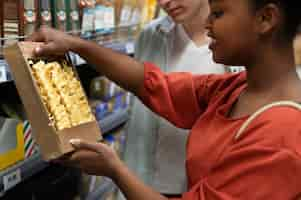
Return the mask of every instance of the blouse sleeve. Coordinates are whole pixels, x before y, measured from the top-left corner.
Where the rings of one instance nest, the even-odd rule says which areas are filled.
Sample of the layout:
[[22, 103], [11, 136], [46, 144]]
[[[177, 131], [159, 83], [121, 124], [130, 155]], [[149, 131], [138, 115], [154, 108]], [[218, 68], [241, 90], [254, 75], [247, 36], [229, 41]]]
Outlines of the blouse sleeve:
[[144, 67], [144, 83], [140, 89], [138, 95], [142, 102], [153, 111], [166, 119], [178, 127], [187, 129], [191, 129], [195, 122], [206, 109], [209, 102], [210, 102], [211, 98], [218, 94], [220, 87], [224, 82], [226, 75], [193, 75], [187, 72], [175, 72], [166, 74], [153, 64], [145, 62]]

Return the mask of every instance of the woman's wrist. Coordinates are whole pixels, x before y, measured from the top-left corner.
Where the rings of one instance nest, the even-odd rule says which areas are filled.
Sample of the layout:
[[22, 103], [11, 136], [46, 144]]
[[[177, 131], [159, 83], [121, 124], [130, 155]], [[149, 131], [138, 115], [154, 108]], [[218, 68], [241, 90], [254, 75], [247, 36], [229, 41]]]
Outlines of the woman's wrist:
[[79, 37], [71, 36], [70, 36], [67, 41], [68, 41], [68, 50], [78, 54], [81, 54], [82, 50], [83, 48], [84, 50], [84, 45], [85, 45], [84, 43], [85, 41]]
[[126, 166], [119, 158], [117, 159], [116, 159], [112, 165], [112, 169], [110, 174], [110, 178], [115, 182], [118, 182], [118, 178], [121, 176], [122, 172]]

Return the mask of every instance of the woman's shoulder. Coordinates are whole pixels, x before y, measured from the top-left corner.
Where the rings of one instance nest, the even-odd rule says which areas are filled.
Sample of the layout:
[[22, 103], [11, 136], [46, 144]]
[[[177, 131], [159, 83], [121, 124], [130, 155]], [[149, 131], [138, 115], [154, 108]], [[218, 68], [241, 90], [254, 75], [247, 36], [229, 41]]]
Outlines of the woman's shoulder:
[[287, 104], [272, 107], [264, 112], [260, 115], [256, 117], [256, 118], [249, 128], [249, 132], [253, 130], [259, 134], [264, 138], [276, 144], [281, 148], [290, 149], [296, 151], [298, 150], [301, 156], [301, 109]]
[[237, 73], [233, 73], [215, 74], [211, 74], [207, 75], [206, 81], [206, 85], [216, 88], [216, 90], [220, 92], [222, 91], [227, 93], [232, 92], [243, 85], [246, 84], [246, 72], [241, 72]]

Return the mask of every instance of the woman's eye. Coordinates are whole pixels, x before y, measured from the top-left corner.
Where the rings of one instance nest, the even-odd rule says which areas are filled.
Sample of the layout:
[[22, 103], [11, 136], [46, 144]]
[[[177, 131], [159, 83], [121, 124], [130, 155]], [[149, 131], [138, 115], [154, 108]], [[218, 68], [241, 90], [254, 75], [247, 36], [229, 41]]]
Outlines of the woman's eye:
[[212, 15], [213, 18], [217, 18], [221, 17], [224, 13], [223, 11], [212, 11], [211, 15]]

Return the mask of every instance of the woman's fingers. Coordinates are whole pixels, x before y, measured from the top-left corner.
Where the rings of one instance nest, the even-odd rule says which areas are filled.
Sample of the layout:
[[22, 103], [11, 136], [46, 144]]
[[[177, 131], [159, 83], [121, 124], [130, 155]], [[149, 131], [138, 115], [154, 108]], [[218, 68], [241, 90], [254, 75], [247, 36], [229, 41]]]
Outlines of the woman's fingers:
[[70, 142], [75, 149], [82, 149], [92, 151], [99, 153], [103, 152], [100, 150], [107, 147], [105, 146], [107, 145], [100, 143], [91, 143], [83, 141], [79, 139], [71, 139]]

